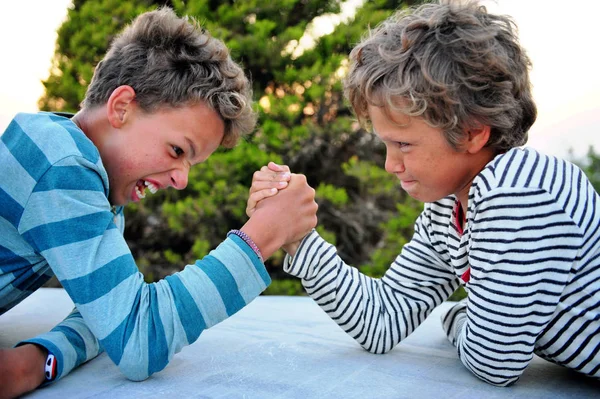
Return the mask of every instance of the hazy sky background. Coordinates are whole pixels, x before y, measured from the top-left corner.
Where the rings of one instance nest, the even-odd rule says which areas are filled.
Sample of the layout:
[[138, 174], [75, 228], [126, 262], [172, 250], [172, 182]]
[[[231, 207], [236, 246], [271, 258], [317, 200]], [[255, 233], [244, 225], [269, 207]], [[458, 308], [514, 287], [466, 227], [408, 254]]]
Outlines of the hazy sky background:
[[[534, 95], [538, 108], [538, 118], [531, 130], [528, 145], [552, 155], [566, 157], [568, 149], [572, 148], [577, 156], [583, 156], [591, 144], [600, 152], [600, 56], [597, 49], [598, 29], [596, 0], [551, 1], [541, 0], [483, 0], [490, 11], [511, 15], [518, 25], [521, 42], [526, 49], [533, 63], [531, 78], [534, 88]], [[16, 112], [37, 112], [37, 101], [43, 93], [42, 81], [48, 76], [56, 40], [56, 31], [66, 16], [71, 0], [30, 0], [6, 2], [0, 15], [0, 52], [2, 59], [0, 66], [0, 133], [4, 130]]]

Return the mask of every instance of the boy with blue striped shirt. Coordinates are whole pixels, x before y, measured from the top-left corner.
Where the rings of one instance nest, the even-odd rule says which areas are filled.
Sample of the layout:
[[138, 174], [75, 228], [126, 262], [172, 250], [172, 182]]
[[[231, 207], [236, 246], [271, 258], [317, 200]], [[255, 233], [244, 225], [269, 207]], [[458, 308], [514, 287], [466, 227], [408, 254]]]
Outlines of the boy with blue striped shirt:
[[[426, 203], [416, 222], [413, 239], [404, 246], [382, 279], [370, 278], [344, 262], [331, 245], [313, 231], [300, 242], [286, 245], [285, 271], [300, 278], [308, 294], [358, 343], [373, 353], [386, 353], [410, 334], [427, 316], [462, 284], [468, 290], [468, 298], [452, 307], [444, 316], [441, 324], [467, 370], [492, 385], [507, 386], [518, 380], [535, 354], [588, 376], [600, 378], [600, 197], [580, 169], [568, 162], [520, 147], [527, 142], [527, 132], [537, 117], [528, 75], [530, 61], [518, 42], [515, 24], [506, 16], [493, 15], [474, 2], [444, 2], [397, 13], [368, 34], [351, 52], [349, 73], [345, 80], [345, 92], [360, 120], [368, 120], [387, 148], [385, 169], [396, 176], [407, 194]], [[248, 210], [273, 187], [280, 173], [290, 169], [270, 163], [254, 176]]]
[[[224, 44], [187, 19], [176, 17], [172, 10], [165, 8], [140, 15], [114, 42], [97, 68], [80, 111], [71, 120], [51, 113], [17, 114], [0, 138], [0, 315], [11, 309], [55, 274], [76, 305], [72, 313], [50, 332], [19, 343], [15, 349], [0, 349], [0, 396], [13, 397], [34, 389], [44, 382], [58, 379], [104, 351], [129, 379], [142, 380], [165, 367], [177, 351], [197, 340], [202, 331], [229, 317], [258, 296], [271, 281], [262, 262], [284, 243], [302, 237], [317, 224], [314, 191], [300, 175], [291, 177], [288, 196], [265, 203], [240, 230], [235, 230], [205, 258], [156, 283], [146, 284], [123, 237], [123, 205], [140, 201], [148, 194], [171, 187], [180, 190], [186, 188], [190, 167], [207, 159], [221, 145], [229, 147], [255, 126], [250, 85], [241, 68], [231, 59]], [[298, 206], [288, 207], [291, 200]]]

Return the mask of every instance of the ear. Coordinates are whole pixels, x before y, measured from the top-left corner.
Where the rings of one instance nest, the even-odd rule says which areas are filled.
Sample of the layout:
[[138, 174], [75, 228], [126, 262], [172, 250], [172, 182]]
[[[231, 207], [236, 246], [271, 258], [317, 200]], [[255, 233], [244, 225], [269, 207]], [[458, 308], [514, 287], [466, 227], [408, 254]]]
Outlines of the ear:
[[464, 148], [466, 152], [473, 154], [477, 153], [485, 147], [489, 140], [491, 132], [490, 126], [486, 125], [477, 125], [476, 127], [472, 127], [467, 130], [467, 134], [466, 139], [464, 143]]
[[131, 86], [123, 85], [116, 88], [111, 94], [107, 102], [107, 117], [112, 127], [119, 128], [123, 126], [132, 115], [133, 107], [134, 107], [135, 93], [134, 89]]

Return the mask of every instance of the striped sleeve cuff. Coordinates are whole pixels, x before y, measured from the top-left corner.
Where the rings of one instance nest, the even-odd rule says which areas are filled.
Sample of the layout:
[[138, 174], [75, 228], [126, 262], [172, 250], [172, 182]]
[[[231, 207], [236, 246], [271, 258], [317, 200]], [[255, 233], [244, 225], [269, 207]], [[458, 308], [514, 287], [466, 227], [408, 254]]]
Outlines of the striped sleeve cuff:
[[270, 277], [264, 265], [262, 257], [258, 254], [256, 252], [249, 243], [237, 235], [233, 234], [230, 234], [227, 239], [235, 243], [238, 248], [241, 249], [247, 258], [251, 261], [255, 271], [262, 281], [264, 285], [263, 290], [271, 283]]
[[441, 315], [442, 327], [449, 341], [455, 346], [457, 346], [458, 339], [462, 331], [467, 318], [466, 309], [467, 311], [467, 305], [466, 298], [453, 306]]
[[[57, 376], [52, 382], [57, 381], [83, 363], [97, 356], [102, 351], [96, 338], [85, 324], [76, 308], [67, 318], [49, 332], [37, 336], [31, 339], [20, 342], [16, 346], [27, 344], [36, 344], [45, 348], [54, 355], [57, 361]], [[46, 382], [43, 385], [50, 383]]]
[[313, 229], [302, 241], [293, 257], [286, 253], [283, 265], [285, 272], [296, 277], [304, 279], [309, 279], [316, 274], [318, 267], [324, 258], [329, 258], [337, 254], [335, 247], [327, 242], [319, 235], [317, 231]]

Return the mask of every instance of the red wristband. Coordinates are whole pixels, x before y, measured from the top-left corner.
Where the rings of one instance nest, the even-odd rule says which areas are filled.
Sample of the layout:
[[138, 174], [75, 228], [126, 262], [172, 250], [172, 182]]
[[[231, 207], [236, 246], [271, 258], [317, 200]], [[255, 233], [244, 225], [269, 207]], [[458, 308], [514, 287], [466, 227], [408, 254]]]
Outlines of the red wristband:
[[45, 364], [45, 377], [46, 381], [52, 381], [55, 379], [57, 372], [57, 362], [55, 357], [52, 353], [48, 352], [48, 355]]

